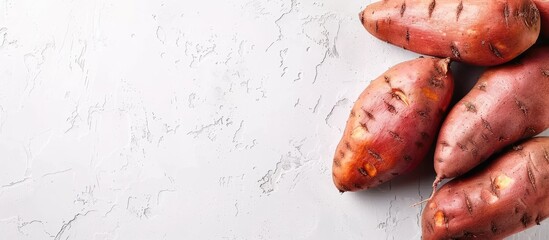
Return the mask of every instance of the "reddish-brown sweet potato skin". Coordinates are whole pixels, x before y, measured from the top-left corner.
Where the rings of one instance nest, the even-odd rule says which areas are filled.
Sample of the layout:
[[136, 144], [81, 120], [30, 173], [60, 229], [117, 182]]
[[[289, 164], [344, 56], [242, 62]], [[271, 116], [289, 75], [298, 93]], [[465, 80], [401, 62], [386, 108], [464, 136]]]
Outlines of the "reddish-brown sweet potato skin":
[[541, 137], [529, 140], [515, 147], [496, 159], [483, 169], [476, 169], [476, 172], [469, 175], [456, 178], [445, 185], [429, 200], [423, 212], [422, 221], [422, 240], [460, 239], [501, 239], [539, 223], [549, 216], [549, 137]]
[[540, 31], [539, 11], [531, 0], [403, 0], [383, 0], [367, 6], [359, 15], [362, 23], [369, 33], [380, 39], [412, 51], [422, 54], [441, 57], [450, 57], [454, 60], [476, 65], [489, 66], [498, 65], [511, 60], [525, 51], [536, 42]]
[[482, 74], [474, 88], [451, 109], [440, 130], [435, 151], [434, 164], [438, 179], [452, 178], [465, 173], [482, 162], [494, 153], [521, 139], [531, 137], [543, 131], [549, 127], [549, 46], [530, 49], [524, 56], [508, 64], [491, 68]]
[[549, 0], [533, 0], [537, 7], [540, 13], [541, 29], [541, 34], [546, 38], [549, 40]]
[[454, 84], [449, 68], [449, 59], [427, 58], [419, 58], [398, 64], [370, 83], [355, 103], [350, 114], [342, 139], [337, 147], [333, 161], [333, 179], [336, 187], [342, 192], [371, 188], [389, 180], [413, 168], [424, 158], [433, 142], [444, 113], [448, 107], [453, 92]]

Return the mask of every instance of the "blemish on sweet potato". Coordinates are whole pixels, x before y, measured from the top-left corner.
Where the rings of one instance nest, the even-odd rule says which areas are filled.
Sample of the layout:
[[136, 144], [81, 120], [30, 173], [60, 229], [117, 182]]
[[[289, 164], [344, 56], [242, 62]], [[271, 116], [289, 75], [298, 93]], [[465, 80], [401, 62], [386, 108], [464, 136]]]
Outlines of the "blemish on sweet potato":
[[446, 225], [446, 219], [445, 215], [443, 211], [440, 210], [436, 212], [434, 216], [434, 220], [435, 224], [437, 227], [441, 227]]
[[402, 102], [407, 106], [409, 106], [409, 102], [407, 97], [406, 95], [401, 89], [397, 88], [393, 88], [391, 92], [392, 97], [397, 99], [398, 100]]
[[467, 209], [470, 215], [471, 213], [471, 216], [473, 212], [473, 208], [470, 200], [467, 194], [464, 195], [464, 196]]
[[529, 114], [528, 113], [528, 109], [526, 105], [521, 101], [517, 99], [515, 99], [515, 102], [519, 108], [523, 113], [525, 115]]
[[503, 13], [507, 28], [508, 26], [509, 28], [509, 19], [510, 13], [509, 8], [509, 4], [507, 1], [504, 5]]
[[451, 50], [454, 57], [458, 59], [462, 58], [461, 57], [460, 53], [457, 47], [453, 44], [451, 45], [450, 46]]
[[459, 143], [457, 143], [457, 146], [463, 151], [467, 151], [468, 149], [466, 145]]
[[525, 169], [527, 169], [527, 173], [529, 181], [533, 188], [535, 192], [536, 190], [537, 192], [536, 181], [535, 177], [530, 166], [529, 166]]
[[492, 54], [499, 58], [503, 58], [503, 57], [499, 49], [494, 46], [490, 43], [488, 43], [489, 50], [490, 50]]
[[540, 19], [539, 12], [537, 8], [533, 2], [524, 2], [528, 5], [522, 7], [522, 8], [519, 12], [519, 17], [521, 17], [524, 21], [525, 26], [529, 28], [533, 27], [538, 23]]
[[532, 217], [530, 216], [526, 213], [524, 213], [520, 220], [523, 225], [525, 228], [528, 227], [528, 226], [531, 222], [532, 221]]
[[532, 126], [528, 127], [525, 129], [524, 136], [527, 137], [535, 135], [537, 132], [534, 127], [530, 127]]
[[469, 102], [464, 102], [464, 106], [465, 106], [467, 111], [470, 112], [477, 113], [477, 111], [476, 107], [473, 103]]
[[409, 28], [408, 29], [407, 27], [406, 32], [405, 38], [407, 43], [409, 43], [410, 39], [410, 35]]
[[549, 77], [549, 70], [545, 69], [541, 69], [541, 72], [542, 76], [547, 77]]
[[373, 165], [369, 163], [365, 163], [367, 164], [364, 164], [364, 168], [368, 176], [373, 177], [375, 177], [377, 174], [377, 168]]
[[497, 225], [496, 225], [492, 220], [490, 229], [493, 234], [497, 233], [498, 229]]
[[366, 109], [361, 108], [369, 119], [374, 120], [375, 120], [375, 118], [373, 114], [369, 111], [365, 110]]
[[406, 2], [404, 1], [401, 6], [400, 11], [400, 16], [402, 17], [406, 10]]
[[377, 160], [379, 161], [383, 161], [383, 160], [379, 153], [376, 152], [370, 149], [368, 149], [368, 153]]
[[489, 131], [489, 132], [493, 133], [492, 128], [490, 124], [486, 119], [482, 118], [481, 118], [483, 125], [483, 127]]
[[429, 18], [431, 18], [433, 12], [436, 6], [436, 0], [433, 0], [429, 5], [428, 12], [429, 10]]
[[334, 165], [339, 168], [340, 167], [341, 167], [340, 159], [338, 158], [334, 158]]
[[387, 102], [385, 102], [386, 107], [389, 112], [395, 114], [397, 113], [396, 108], [394, 107], [395, 106]]
[[401, 142], [403, 141], [401, 137], [397, 133], [392, 131], [388, 131], [388, 132], [394, 140], [399, 141], [397, 142]]
[[463, 9], [463, 1], [460, 1], [459, 5], [457, 6], [456, 13], [456, 21], [458, 21], [460, 16]]
[[429, 81], [430, 86], [434, 87], [435, 88], [444, 88], [444, 82], [441, 80], [434, 77], [431, 77]]
[[487, 83], [485, 82], [481, 82], [483, 83], [479, 83], [477, 87], [478, 89], [482, 91], [486, 91]]

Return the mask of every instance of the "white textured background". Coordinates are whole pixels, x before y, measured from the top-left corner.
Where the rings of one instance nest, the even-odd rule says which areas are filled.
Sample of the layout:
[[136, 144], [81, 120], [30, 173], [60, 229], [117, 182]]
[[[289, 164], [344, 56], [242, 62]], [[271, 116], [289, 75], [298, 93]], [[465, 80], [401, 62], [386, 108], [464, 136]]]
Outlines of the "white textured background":
[[[372, 38], [360, 25], [357, 14], [369, 1], [257, 0], [168, 0], [164, 1], [140, 0], [0, 0], [0, 239], [306, 239], [420, 239], [420, 209], [408, 206], [428, 196], [433, 176], [430, 163], [423, 164], [423, 169], [368, 192], [339, 194], [331, 180], [332, 154], [340, 137], [352, 103], [369, 82], [393, 65], [417, 56]], [[549, 234], [548, 222], [510, 239], [545, 239]]]

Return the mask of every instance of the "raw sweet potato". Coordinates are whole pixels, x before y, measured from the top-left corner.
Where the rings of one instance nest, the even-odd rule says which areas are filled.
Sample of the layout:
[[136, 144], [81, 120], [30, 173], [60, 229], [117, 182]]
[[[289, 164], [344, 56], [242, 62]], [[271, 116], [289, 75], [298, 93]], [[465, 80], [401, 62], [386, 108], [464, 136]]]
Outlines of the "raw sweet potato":
[[370, 83], [355, 103], [350, 114], [343, 136], [337, 148], [333, 162], [333, 178], [335, 185], [341, 192], [358, 190], [371, 188], [389, 180], [413, 168], [424, 158], [433, 142], [442, 118], [449, 105], [454, 86], [453, 79], [448, 66], [450, 59], [426, 58], [419, 58], [398, 64]]
[[450, 57], [454, 60], [476, 65], [489, 66], [498, 65], [511, 60], [519, 55], [535, 43], [540, 31], [539, 11], [531, 0], [388, 0], [383, 0], [369, 5], [359, 14], [362, 24], [375, 37], [406, 49], [422, 54], [441, 57]]
[[541, 27], [541, 31], [542, 35], [549, 39], [549, 0], [533, 0], [537, 7], [540, 13]]
[[482, 162], [494, 153], [519, 140], [537, 135], [549, 127], [549, 47], [532, 48], [523, 56], [508, 64], [491, 68], [481, 75], [478, 81], [471, 91], [453, 107], [442, 125], [435, 150], [434, 165], [437, 176], [434, 186], [442, 179], [455, 177], [465, 173]]
[[516, 146], [483, 168], [474, 170], [475, 172], [455, 179], [443, 186], [428, 202], [423, 212], [422, 219], [422, 240], [463, 239], [500, 239], [537, 224], [549, 216], [549, 137], [535, 138]]

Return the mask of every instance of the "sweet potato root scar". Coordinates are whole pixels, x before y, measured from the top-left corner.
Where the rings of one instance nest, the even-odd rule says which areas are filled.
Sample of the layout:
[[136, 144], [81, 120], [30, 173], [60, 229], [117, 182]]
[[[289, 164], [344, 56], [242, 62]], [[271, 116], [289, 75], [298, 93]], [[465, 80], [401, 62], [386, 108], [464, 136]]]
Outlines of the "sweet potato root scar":
[[435, 225], [438, 227], [442, 227], [446, 225], [446, 221], [444, 213], [440, 210], [436, 212], [434, 216]]
[[397, 88], [393, 88], [391, 93], [393, 97], [394, 97], [401, 101], [407, 106], [409, 106], [409, 102], [408, 98], [402, 90]]
[[366, 127], [361, 125], [360, 125], [356, 127], [352, 130], [351, 136], [354, 140], [361, 141], [366, 139], [367, 135], [368, 132]]
[[365, 163], [367, 164], [364, 164], [364, 168], [368, 176], [373, 177], [375, 177], [377, 175], [377, 171], [376, 167], [369, 163]]
[[503, 190], [507, 188], [512, 184], [514, 183], [514, 179], [511, 178], [504, 174], [500, 174], [502, 175], [498, 175], [493, 181], [493, 185], [496, 190]]
[[421, 88], [422, 92], [423, 95], [429, 99], [433, 101], [438, 101], [438, 96], [435, 92], [428, 88]]

